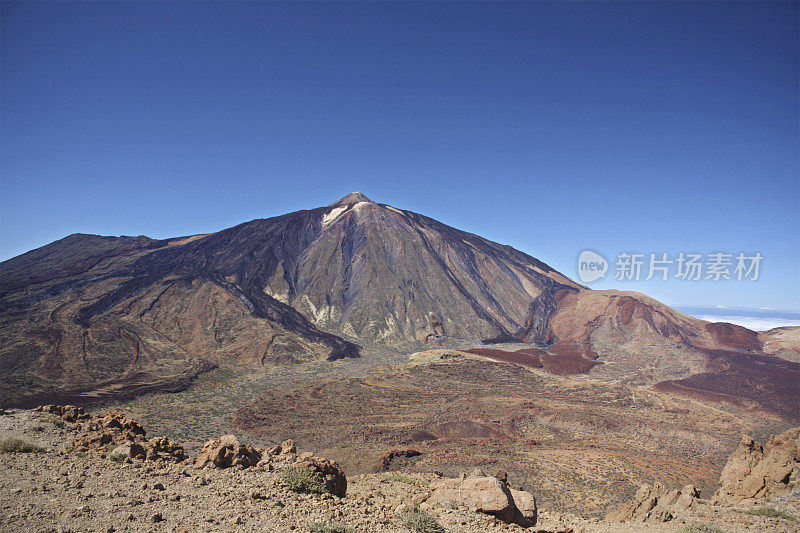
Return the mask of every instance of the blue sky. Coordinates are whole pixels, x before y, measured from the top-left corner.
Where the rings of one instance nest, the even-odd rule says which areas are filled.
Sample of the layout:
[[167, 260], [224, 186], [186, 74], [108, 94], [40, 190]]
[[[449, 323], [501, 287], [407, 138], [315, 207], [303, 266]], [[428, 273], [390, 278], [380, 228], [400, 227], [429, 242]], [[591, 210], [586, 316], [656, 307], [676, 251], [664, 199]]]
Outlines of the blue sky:
[[639, 290], [671, 304], [800, 308], [800, 176], [798, 146], [798, 4], [789, 2], [451, 3], [308, 3], [2, 2], [0, 256], [3, 260], [74, 232], [162, 237], [211, 232], [251, 219], [328, 204], [352, 190], [518, 248], [576, 278], [576, 256], [588, 247], [613, 260], [618, 252], [760, 252], [765, 259], [757, 282], [618, 282], [609, 278], [592, 287]]

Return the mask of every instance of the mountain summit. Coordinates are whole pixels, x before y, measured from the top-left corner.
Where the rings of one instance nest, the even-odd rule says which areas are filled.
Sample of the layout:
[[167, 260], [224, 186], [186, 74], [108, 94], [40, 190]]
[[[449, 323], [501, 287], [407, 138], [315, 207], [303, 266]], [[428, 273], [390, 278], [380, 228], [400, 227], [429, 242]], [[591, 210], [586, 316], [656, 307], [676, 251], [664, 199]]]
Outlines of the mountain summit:
[[356, 191], [348, 194], [339, 200], [328, 206], [329, 207], [333, 207], [348, 206], [356, 204], [362, 202], [372, 202], [369, 198], [360, 192]]

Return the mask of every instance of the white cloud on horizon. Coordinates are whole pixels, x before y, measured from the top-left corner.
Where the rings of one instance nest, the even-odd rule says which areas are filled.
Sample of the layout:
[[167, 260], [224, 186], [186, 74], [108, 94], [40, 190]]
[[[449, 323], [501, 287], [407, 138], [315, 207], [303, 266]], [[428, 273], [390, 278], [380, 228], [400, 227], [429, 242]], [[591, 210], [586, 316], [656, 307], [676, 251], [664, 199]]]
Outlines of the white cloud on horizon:
[[693, 315], [697, 318], [712, 322], [726, 322], [742, 326], [755, 331], [764, 331], [778, 327], [791, 326], [800, 326], [800, 320], [787, 319], [772, 317], [740, 316], [710, 315]]

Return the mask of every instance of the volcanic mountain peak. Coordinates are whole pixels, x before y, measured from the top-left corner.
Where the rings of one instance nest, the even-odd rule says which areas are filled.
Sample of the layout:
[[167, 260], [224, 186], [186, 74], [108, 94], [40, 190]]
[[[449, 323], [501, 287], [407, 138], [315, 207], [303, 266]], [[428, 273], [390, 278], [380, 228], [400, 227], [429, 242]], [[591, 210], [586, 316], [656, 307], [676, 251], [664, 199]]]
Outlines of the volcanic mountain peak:
[[410, 343], [470, 342], [483, 339], [532, 343], [563, 355], [625, 363], [606, 368], [637, 369], [653, 358], [654, 348], [662, 349], [666, 361], [690, 361], [644, 377], [650, 381], [679, 378], [704, 370], [710, 349], [759, 350], [765, 342], [777, 349], [794, 346], [790, 337], [760, 336], [743, 328], [707, 324], [684, 316], [639, 294], [589, 290], [526, 253], [451, 227], [422, 215], [373, 202], [357, 191], [328, 206], [250, 222], [211, 234], [160, 240], [138, 237], [71, 236], [0, 264], [0, 375], [0, 402], [20, 404], [40, 400], [42, 394], [75, 399], [184, 386], [195, 375], [211, 366], [254, 367], [359, 356], [361, 343], [379, 342], [394, 346]]
[[362, 202], [373, 202], [369, 198], [360, 192], [356, 191], [348, 194], [342, 198], [335, 202], [329, 205], [328, 207], [335, 207], [348, 206], [356, 204]]

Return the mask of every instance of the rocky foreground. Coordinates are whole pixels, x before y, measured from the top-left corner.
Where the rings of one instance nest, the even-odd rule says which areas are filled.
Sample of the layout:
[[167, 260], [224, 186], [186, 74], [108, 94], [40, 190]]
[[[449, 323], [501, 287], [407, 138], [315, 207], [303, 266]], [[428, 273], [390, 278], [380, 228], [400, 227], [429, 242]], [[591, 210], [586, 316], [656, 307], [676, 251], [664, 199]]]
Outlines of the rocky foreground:
[[4, 453], [0, 453], [0, 530], [5, 531], [378, 531], [461, 532], [512, 531], [564, 532], [573, 531], [798, 531], [800, 514], [800, 427], [776, 437], [763, 446], [746, 437], [724, 471], [721, 487], [714, 499], [704, 501], [692, 486], [679, 489], [644, 486], [635, 499], [603, 520], [587, 520], [536, 507], [535, 496], [516, 486], [502, 471], [490, 476], [478, 470], [454, 479], [432, 474], [393, 472], [346, 477], [336, 463], [299, 450], [289, 441], [270, 449], [257, 449], [228, 436], [208, 442], [197, 457], [188, 457], [181, 445], [162, 438], [149, 438], [137, 422], [115, 415], [91, 416], [76, 408], [48, 406], [37, 410], [8, 411], [0, 414], [0, 437]]

